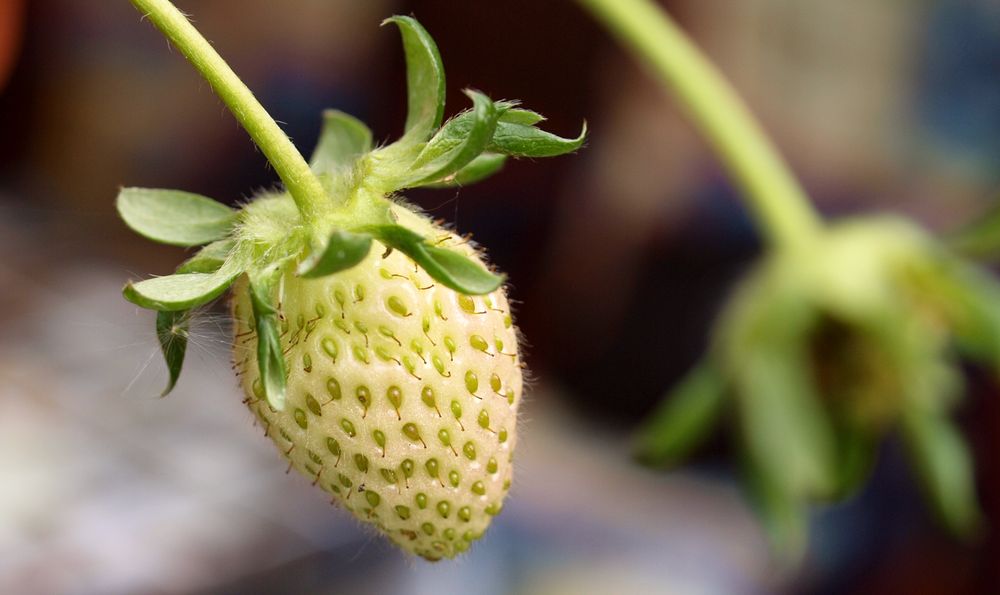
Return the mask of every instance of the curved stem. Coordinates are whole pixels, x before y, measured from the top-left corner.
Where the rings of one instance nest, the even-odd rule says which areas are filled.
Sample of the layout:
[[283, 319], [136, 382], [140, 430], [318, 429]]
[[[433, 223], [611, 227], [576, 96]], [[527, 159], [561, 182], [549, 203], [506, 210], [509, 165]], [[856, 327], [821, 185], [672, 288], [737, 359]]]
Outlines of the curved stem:
[[288, 137], [224, 60], [181, 12], [169, 0], [131, 0], [134, 6], [147, 16], [153, 23], [197, 69], [260, 148], [279, 176], [294, 200], [305, 221], [315, 221], [319, 210], [327, 197], [320, 182]]
[[711, 143], [725, 165], [749, 199], [753, 213], [771, 243], [779, 248], [799, 245], [816, 234], [823, 224], [796, 179], [734, 90], [678, 26], [650, 0], [578, 0], [587, 8], [615, 35], [657, 74], [676, 95]]

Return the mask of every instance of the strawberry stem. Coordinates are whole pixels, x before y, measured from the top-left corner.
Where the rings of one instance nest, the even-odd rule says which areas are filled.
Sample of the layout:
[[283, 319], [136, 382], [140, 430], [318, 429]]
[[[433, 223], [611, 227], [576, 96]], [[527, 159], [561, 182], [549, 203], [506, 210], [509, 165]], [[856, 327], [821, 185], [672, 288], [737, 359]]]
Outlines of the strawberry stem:
[[817, 234], [823, 224], [795, 177], [740, 98], [718, 71], [668, 15], [649, 0], [578, 0], [600, 21], [654, 71], [675, 94], [713, 146], [731, 175], [749, 198], [751, 210], [772, 245], [785, 248], [801, 245]]
[[287, 136], [231, 68], [182, 13], [169, 0], [130, 0], [137, 9], [144, 14], [197, 69], [260, 148], [279, 176], [292, 197], [304, 220], [308, 223], [316, 222], [322, 205], [327, 201], [326, 194], [319, 180]]

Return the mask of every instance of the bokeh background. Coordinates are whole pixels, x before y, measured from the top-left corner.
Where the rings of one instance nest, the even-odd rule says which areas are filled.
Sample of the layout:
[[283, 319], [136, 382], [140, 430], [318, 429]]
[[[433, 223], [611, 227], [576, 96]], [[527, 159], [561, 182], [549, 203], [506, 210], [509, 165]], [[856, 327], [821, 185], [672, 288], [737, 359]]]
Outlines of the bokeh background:
[[[869, 486], [852, 501], [815, 513], [810, 554], [797, 571], [776, 566], [736, 480], [732, 444], [724, 428], [690, 465], [671, 473], [641, 469], [629, 457], [629, 433], [703, 351], [714, 314], [761, 246], [738, 196], [701, 140], [668, 98], [571, 1], [321, 0], [178, 0], [306, 153], [317, 139], [320, 110], [333, 106], [366, 120], [382, 142], [396, 138], [405, 116], [404, 64], [397, 33], [377, 25], [392, 13], [413, 13], [440, 45], [449, 80], [449, 114], [465, 107], [462, 87], [476, 87], [496, 98], [518, 98], [549, 117], [549, 129], [572, 137], [586, 118], [592, 131], [587, 147], [574, 157], [510, 163], [501, 176], [458, 191], [413, 191], [407, 198], [486, 244], [495, 263], [509, 274], [534, 380], [523, 412], [515, 487], [506, 508], [484, 540], [460, 560], [432, 565], [408, 559], [334, 507], [303, 478], [285, 474], [281, 458], [253, 425], [229, 370], [224, 311], [208, 311], [199, 319], [185, 374], [170, 398], [156, 399], [164, 378], [149, 314], [123, 302], [118, 291], [126, 279], [168, 273], [185, 253], [138, 239], [117, 220], [112, 202], [119, 186], [176, 187], [235, 203], [276, 182], [272, 170], [203, 82], [125, 0], [0, 0], [0, 593], [528, 593], [615, 593], [726, 594], [783, 593], [986, 594], [1000, 590], [1000, 398], [996, 381], [970, 368], [970, 393], [957, 414], [973, 445], [986, 527], [973, 543], [955, 542], [933, 524], [895, 442], [886, 443]], [[1000, 180], [1000, 5], [992, 0], [671, 0], [663, 3], [722, 67], [761, 118], [822, 210], [833, 217], [878, 210], [902, 211], [938, 232], [951, 229], [993, 205]]]

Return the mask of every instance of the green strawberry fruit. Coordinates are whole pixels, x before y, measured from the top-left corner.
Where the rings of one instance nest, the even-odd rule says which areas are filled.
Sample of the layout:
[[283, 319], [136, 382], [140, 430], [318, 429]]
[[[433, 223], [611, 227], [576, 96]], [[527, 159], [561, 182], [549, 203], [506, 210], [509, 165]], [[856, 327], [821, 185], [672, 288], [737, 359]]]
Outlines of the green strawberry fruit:
[[[280, 412], [268, 404], [258, 372], [252, 303], [246, 283], [238, 283], [234, 290], [235, 357], [249, 406], [294, 467], [333, 495], [334, 501], [373, 524], [404, 549], [430, 559], [455, 556], [481, 535], [498, 512], [511, 483], [511, 462], [516, 435], [516, 411], [521, 399], [522, 379], [516, 332], [502, 288], [479, 298], [459, 294], [437, 282], [402, 253], [376, 246], [360, 264], [338, 275], [308, 280], [287, 272], [280, 283], [282, 350], [289, 365], [286, 405]], [[478, 261], [476, 253], [467, 242], [398, 205], [393, 210], [403, 224]]]
[[117, 199], [118, 212], [132, 229], [153, 240], [174, 245], [205, 246], [170, 275], [127, 284], [123, 295], [134, 304], [157, 311], [156, 329], [170, 374], [168, 393], [178, 380], [186, 351], [190, 312], [232, 290], [235, 365], [251, 410], [292, 465], [359, 518], [373, 524], [404, 549], [430, 560], [456, 556], [485, 531], [508, 491], [522, 381], [518, 342], [501, 276], [488, 271], [475, 247], [393, 198], [401, 189], [424, 186], [451, 187], [473, 183], [498, 171], [508, 157], [547, 157], [579, 149], [586, 131], [575, 139], [564, 139], [535, 127], [545, 118], [510, 101], [493, 101], [479, 92], [466, 91], [474, 105], [443, 122], [445, 82], [438, 50], [428, 33], [411, 17], [388, 19], [400, 28], [407, 60], [409, 110], [403, 137], [391, 144], [373, 149], [371, 132], [355, 118], [334, 110], [326, 111], [320, 140], [308, 164], [219, 56], [167, 0], [132, 0], [205, 76], [265, 153], [284, 183], [285, 190], [262, 194], [236, 210], [205, 197], [180, 191], [125, 188]]

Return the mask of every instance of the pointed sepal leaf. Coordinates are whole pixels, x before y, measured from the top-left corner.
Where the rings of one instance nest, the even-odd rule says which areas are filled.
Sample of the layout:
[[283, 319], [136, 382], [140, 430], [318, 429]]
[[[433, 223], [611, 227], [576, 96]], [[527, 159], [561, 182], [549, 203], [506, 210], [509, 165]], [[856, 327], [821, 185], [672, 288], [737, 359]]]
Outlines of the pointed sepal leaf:
[[745, 357], [734, 378], [736, 389], [742, 399], [740, 416], [746, 448], [755, 468], [768, 475], [770, 481], [784, 483], [778, 489], [794, 496], [829, 497], [835, 490], [836, 476], [832, 428], [823, 410], [818, 391], [810, 374], [810, 359], [800, 342], [781, 337], [759, 342]]
[[832, 500], [842, 500], [856, 494], [870, 474], [875, 463], [877, 450], [876, 441], [871, 432], [852, 423], [841, 423], [836, 427], [837, 445], [836, 484]]
[[520, 108], [513, 107], [503, 113], [499, 119], [500, 122], [516, 124], [526, 126], [531, 126], [546, 120], [544, 116], [534, 111]]
[[928, 261], [928, 266], [912, 272], [922, 275], [918, 278], [921, 289], [934, 299], [947, 318], [960, 348], [967, 354], [996, 370], [1000, 370], [1000, 285], [992, 276], [949, 255], [937, 254], [933, 260]]
[[424, 187], [439, 188], [462, 187], [481, 181], [493, 175], [501, 170], [507, 159], [506, 155], [486, 152], [480, 155], [461, 169], [435, 182], [423, 184]]
[[213, 273], [219, 270], [223, 266], [235, 244], [234, 240], [226, 239], [209, 244], [179, 266], [176, 272], [181, 273]]
[[808, 529], [807, 502], [799, 495], [788, 489], [788, 484], [773, 474], [773, 470], [758, 467], [752, 462], [745, 463], [746, 482], [752, 500], [761, 518], [775, 559], [788, 568], [796, 568], [804, 556], [808, 546]]
[[469, 295], [480, 295], [490, 293], [502, 285], [504, 278], [487, 270], [480, 264], [468, 257], [454, 250], [431, 245], [425, 241], [424, 237], [400, 225], [369, 226], [366, 230], [388, 247], [399, 250], [408, 256], [428, 273], [433, 279], [458, 292]]
[[977, 259], [989, 261], [996, 261], [1000, 256], [1000, 205], [996, 205], [980, 217], [952, 234], [948, 239], [949, 246], [960, 254]]
[[306, 259], [301, 262], [296, 274], [306, 278], [318, 278], [348, 269], [360, 263], [369, 253], [372, 243], [371, 235], [364, 233], [354, 233], [343, 230], [334, 230], [328, 238], [325, 245], [315, 248]]
[[443, 179], [460, 170], [472, 161], [484, 151], [493, 137], [501, 111], [488, 97], [481, 93], [469, 90], [467, 94], [473, 101], [473, 108], [449, 120], [434, 136], [417, 156], [399, 188], [417, 186]]
[[[578, 137], [571, 139], [563, 138], [530, 125], [526, 125], [517, 121], [507, 121], [502, 117], [497, 125], [493, 138], [488, 146], [488, 150], [495, 152], [518, 157], [551, 157], [561, 155], [575, 151], [583, 145], [587, 134], [587, 126], [585, 121]], [[526, 110], [516, 110], [517, 117], [523, 121], [531, 121], [523, 115]]]
[[224, 238], [229, 234], [236, 220], [236, 211], [210, 198], [196, 194], [175, 190], [139, 188], [123, 188], [117, 197], [116, 204], [119, 215], [133, 231], [156, 242], [179, 246], [197, 246]]
[[357, 158], [372, 149], [372, 133], [365, 124], [356, 118], [338, 110], [329, 109], [323, 112], [323, 125], [317, 145], [310, 159], [310, 167], [317, 174], [331, 173], [338, 169], [351, 166]]
[[480, 264], [454, 250], [433, 246], [425, 243], [420, 245], [419, 249], [407, 254], [426, 270], [431, 277], [448, 287], [463, 294], [474, 295], [481, 295], [489, 293], [500, 287], [504, 281], [504, 277], [495, 274], [487, 270]]
[[279, 411], [284, 410], [286, 400], [287, 370], [280, 340], [280, 325], [273, 295], [276, 282], [279, 276], [278, 270], [274, 268], [267, 271], [251, 275], [249, 289], [257, 336], [257, 360], [261, 383], [268, 405]]
[[975, 495], [973, 465], [968, 447], [960, 433], [940, 414], [912, 408], [903, 416], [903, 435], [914, 466], [920, 478], [928, 499], [945, 526], [954, 533], [961, 536], [967, 536], [975, 530], [981, 516]]
[[235, 267], [225, 265], [213, 273], [180, 273], [127, 284], [123, 291], [124, 298], [141, 307], [161, 311], [174, 311], [191, 309], [209, 302], [220, 296], [232, 283], [235, 278], [241, 271]]
[[393, 23], [399, 28], [402, 38], [407, 67], [408, 111], [405, 127], [404, 140], [418, 142], [426, 141], [441, 124], [444, 110], [446, 85], [444, 70], [439, 51], [432, 37], [417, 20], [411, 17], [397, 15], [385, 20], [382, 24]]
[[646, 464], [661, 466], [676, 464], [702, 442], [718, 420], [725, 404], [726, 380], [711, 361], [704, 361], [696, 366], [671, 392], [636, 435], [635, 452], [637, 457]]
[[184, 360], [189, 336], [190, 311], [183, 310], [181, 311], [161, 311], [157, 313], [156, 324], [156, 332], [168, 371], [168, 384], [160, 396], [165, 396], [171, 392], [175, 386], [180, 375]]

